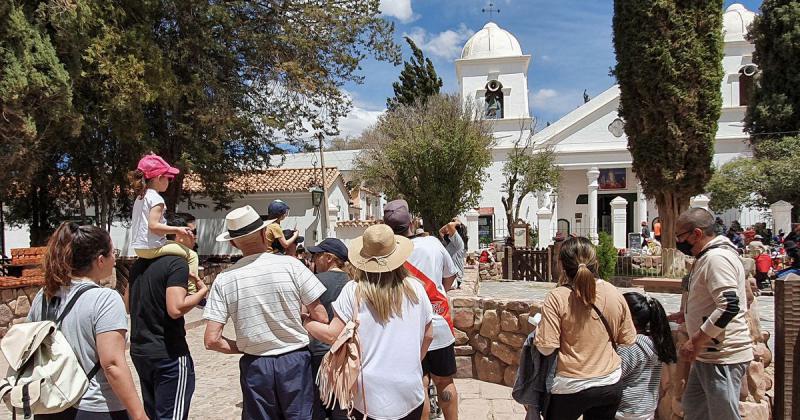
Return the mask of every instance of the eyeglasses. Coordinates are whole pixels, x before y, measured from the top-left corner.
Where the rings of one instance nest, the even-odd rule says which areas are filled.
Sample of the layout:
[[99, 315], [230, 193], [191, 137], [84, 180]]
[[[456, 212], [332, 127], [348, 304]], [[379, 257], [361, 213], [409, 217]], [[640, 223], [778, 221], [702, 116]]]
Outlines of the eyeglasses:
[[678, 234], [676, 234], [676, 239], [678, 239], [680, 240], [682, 236], [688, 234], [688, 233], [692, 233], [694, 229], [691, 229]]
[[121, 250], [119, 249], [113, 249], [112, 254], [115, 258], [119, 258], [121, 254]]

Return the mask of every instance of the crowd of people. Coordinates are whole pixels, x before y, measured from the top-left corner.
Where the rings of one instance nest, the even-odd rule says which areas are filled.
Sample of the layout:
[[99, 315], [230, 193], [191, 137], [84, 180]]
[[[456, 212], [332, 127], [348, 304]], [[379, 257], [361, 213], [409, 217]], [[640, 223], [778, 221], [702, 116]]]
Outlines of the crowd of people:
[[[160, 194], [177, 170], [158, 157], [145, 157], [134, 178], [145, 190], [137, 190], [132, 243], [137, 253], [125, 294], [92, 285], [112, 274], [116, 255], [109, 234], [97, 227], [63, 223], [50, 238], [44, 260], [45, 286], [32, 302], [29, 321], [56, 318], [73, 295], [85, 292], [86, 301], [65, 317], [61, 328], [86, 371], [97, 365], [82, 400], [65, 412], [35, 416], [44, 419], [188, 419], [196, 381], [191, 349], [186, 340], [184, 314], [203, 304], [205, 349], [238, 356], [243, 419], [429, 419], [430, 411], [427, 388], [433, 382], [445, 420], [458, 419], [458, 393], [453, 377], [456, 372], [454, 331], [447, 294], [463, 276], [465, 238], [457, 218], [438, 230], [439, 236], [418, 234], [407, 203], [398, 199], [385, 204], [383, 223], [374, 225], [347, 245], [332, 237], [306, 249], [310, 262], [297, 257], [297, 245], [304, 241], [297, 231], [280, 226], [290, 208], [280, 200], [268, 204], [266, 220], [250, 205], [229, 211], [216, 241], [231, 243], [243, 256], [207, 286], [196, 274], [196, 226], [190, 217], [167, 218]], [[693, 364], [682, 403], [686, 419], [739, 419], [738, 398], [743, 375], [754, 353], [744, 314], [746, 310], [745, 273], [734, 243], [718, 233], [713, 215], [704, 209], [690, 209], [679, 217], [676, 228], [677, 248], [696, 259], [688, 280], [688, 301], [679, 313], [667, 315], [658, 300], [641, 293], [624, 293], [598, 276], [598, 261], [593, 244], [587, 238], [571, 237], [562, 243], [558, 256], [562, 271], [559, 283], [546, 297], [531, 342], [540, 358], [536, 365], [546, 378], [547, 402], [529, 412], [529, 418], [559, 419], [654, 419], [663, 364], [676, 363], [679, 355]], [[348, 327], [357, 330], [361, 366], [352, 398], [327, 398], [314, 383], [317, 377], [336, 375], [327, 359]], [[676, 350], [670, 322], [685, 323], [690, 339]], [[125, 358], [125, 343], [130, 334], [130, 354], [142, 389], [139, 396]], [[225, 324], [231, 324], [236, 337], [226, 335]], [[130, 312], [130, 331], [125, 312]]]

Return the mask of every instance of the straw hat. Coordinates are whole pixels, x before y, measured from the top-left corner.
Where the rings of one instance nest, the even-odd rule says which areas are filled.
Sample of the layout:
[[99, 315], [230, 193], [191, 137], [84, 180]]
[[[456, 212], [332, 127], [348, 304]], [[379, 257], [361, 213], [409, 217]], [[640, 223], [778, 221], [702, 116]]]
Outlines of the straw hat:
[[216, 242], [225, 242], [240, 238], [262, 230], [269, 224], [276, 220], [262, 220], [261, 217], [251, 206], [247, 205], [233, 210], [226, 215], [225, 223], [226, 231], [216, 237]]
[[413, 249], [413, 243], [407, 238], [394, 234], [392, 228], [385, 224], [377, 224], [367, 228], [362, 236], [354, 239], [350, 242], [348, 256], [352, 265], [366, 272], [381, 273], [392, 271], [402, 265], [410, 255]]

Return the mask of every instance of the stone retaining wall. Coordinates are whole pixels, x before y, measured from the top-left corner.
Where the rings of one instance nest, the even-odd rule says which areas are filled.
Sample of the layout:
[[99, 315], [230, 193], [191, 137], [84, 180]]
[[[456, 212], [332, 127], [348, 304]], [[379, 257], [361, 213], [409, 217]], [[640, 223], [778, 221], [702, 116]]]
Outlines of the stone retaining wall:
[[0, 338], [3, 337], [11, 326], [18, 323], [24, 322], [30, 309], [30, 304], [38, 291], [40, 290], [40, 286], [26, 286], [28, 287], [11, 288], [7, 288], [0, 291]]
[[457, 297], [452, 300], [453, 308], [453, 318], [456, 336], [456, 359], [458, 370], [456, 377], [463, 378], [474, 378], [485, 381], [509, 386], [513, 385], [519, 361], [519, 353], [527, 336], [533, 329], [527, 318], [539, 310], [539, 303], [531, 300], [498, 300], [473, 297]]

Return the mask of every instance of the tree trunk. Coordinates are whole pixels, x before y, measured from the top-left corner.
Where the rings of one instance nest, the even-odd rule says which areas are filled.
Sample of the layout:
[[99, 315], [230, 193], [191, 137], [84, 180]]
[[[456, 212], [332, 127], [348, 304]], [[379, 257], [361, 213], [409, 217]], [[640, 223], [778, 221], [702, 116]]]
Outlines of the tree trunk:
[[655, 196], [661, 227], [662, 263], [664, 270], [664, 275], [668, 277], [676, 276], [683, 271], [683, 267], [676, 267], [675, 262], [676, 226], [676, 222], [679, 215], [688, 208], [689, 202], [689, 197], [678, 195], [673, 192], [665, 192]]

